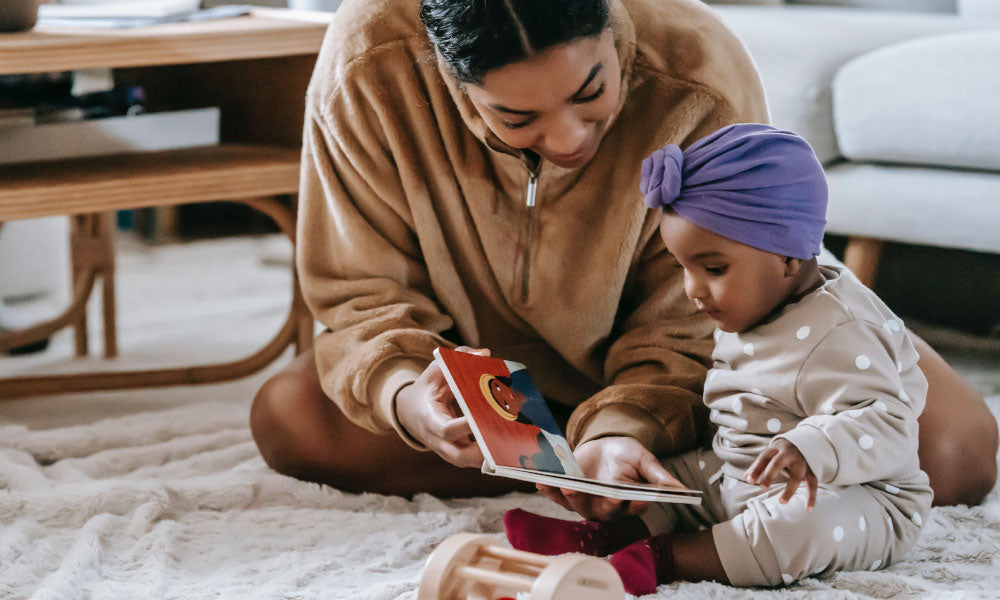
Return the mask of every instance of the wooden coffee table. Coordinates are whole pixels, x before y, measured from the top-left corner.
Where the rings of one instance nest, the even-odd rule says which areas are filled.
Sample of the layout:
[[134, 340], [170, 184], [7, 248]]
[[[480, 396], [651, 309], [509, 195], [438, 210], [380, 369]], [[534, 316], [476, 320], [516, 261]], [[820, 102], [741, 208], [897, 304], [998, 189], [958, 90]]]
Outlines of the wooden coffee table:
[[[36, 342], [67, 326], [75, 327], [77, 355], [88, 353], [86, 304], [99, 280], [103, 291], [104, 355], [117, 354], [114, 296], [113, 214], [116, 210], [221, 201], [245, 203], [271, 217], [294, 244], [295, 238], [294, 198], [297, 193], [305, 92], [325, 30], [332, 15], [257, 8], [248, 17], [120, 30], [43, 29], [0, 35], [0, 74], [32, 73], [102, 67], [114, 68], [116, 83], [144, 86], [152, 111], [213, 106], [221, 107], [221, 145], [209, 147], [0, 166], [0, 222], [57, 215], [70, 215], [74, 295], [66, 312], [51, 320], [20, 331], [0, 333], [0, 350]], [[300, 352], [312, 346], [313, 322], [293, 276], [292, 300], [286, 321], [274, 337], [249, 357], [225, 363], [150, 370], [0, 378], [0, 399], [56, 393], [207, 383], [242, 378], [270, 364], [293, 344]]]

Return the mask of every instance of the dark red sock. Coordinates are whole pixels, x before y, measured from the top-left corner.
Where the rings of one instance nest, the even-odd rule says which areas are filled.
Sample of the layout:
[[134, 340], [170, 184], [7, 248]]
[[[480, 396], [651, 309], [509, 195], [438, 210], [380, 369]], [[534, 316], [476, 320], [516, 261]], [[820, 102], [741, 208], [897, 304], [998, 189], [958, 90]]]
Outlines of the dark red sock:
[[654, 593], [658, 584], [673, 582], [676, 578], [675, 574], [672, 544], [669, 534], [663, 534], [636, 542], [613, 554], [609, 560], [621, 578], [626, 592], [638, 596]]
[[556, 555], [573, 552], [597, 556], [605, 556], [611, 552], [611, 535], [608, 526], [594, 521], [569, 521], [542, 516], [519, 509], [513, 509], [504, 514], [504, 522], [507, 539], [515, 549], [546, 555]]

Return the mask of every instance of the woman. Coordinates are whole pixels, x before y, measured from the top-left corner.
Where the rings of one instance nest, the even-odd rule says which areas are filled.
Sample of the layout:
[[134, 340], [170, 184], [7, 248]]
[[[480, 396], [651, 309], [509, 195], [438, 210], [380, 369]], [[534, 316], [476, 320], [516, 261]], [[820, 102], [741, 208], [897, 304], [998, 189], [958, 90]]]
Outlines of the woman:
[[[284, 473], [350, 490], [396, 494], [481, 495], [515, 489], [507, 480], [485, 478], [475, 469], [483, 460], [431, 354], [436, 345], [468, 344], [529, 365], [545, 395], [568, 416], [567, 435], [588, 474], [605, 479], [672, 481], [653, 456], [668, 456], [708, 439], [700, 395], [712, 348], [710, 319], [691, 311], [683, 292], [682, 272], [657, 237], [657, 215], [644, 210], [638, 194], [641, 159], [669, 142], [685, 145], [728, 123], [768, 120], [757, 72], [742, 46], [705, 6], [693, 0], [366, 0], [344, 3], [329, 31], [308, 93], [297, 264], [306, 301], [325, 328], [314, 348], [267, 382], [255, 400], [250, 420], [255, 438], [267, 464]], [[978, 501], [995, 482], [996, 427], [983, 402], [924, 344], [921, 365], [931, 383], [921, 434], [921, 460], [941, 503]], [[609, 500], [545, 489], [547, 496], [591, 518], [606, 518], [626, 507]]]

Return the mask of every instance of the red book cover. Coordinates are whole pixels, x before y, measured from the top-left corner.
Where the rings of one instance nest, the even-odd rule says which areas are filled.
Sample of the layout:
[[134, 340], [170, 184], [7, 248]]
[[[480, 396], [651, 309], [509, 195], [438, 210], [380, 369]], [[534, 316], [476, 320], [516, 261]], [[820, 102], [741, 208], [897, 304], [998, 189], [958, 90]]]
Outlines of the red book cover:
[[505, 466], [572, 475], [582, 475], [569, 446], [525, 366], [518, 363], [442, 348], [438, 348], [437, 354], [446, 367], [444, 371], [453, 389], [457, 389], [456, 398], [470, 417], [470, 422], [477, 438], [483, 441], [485, 457], [495, 466]]

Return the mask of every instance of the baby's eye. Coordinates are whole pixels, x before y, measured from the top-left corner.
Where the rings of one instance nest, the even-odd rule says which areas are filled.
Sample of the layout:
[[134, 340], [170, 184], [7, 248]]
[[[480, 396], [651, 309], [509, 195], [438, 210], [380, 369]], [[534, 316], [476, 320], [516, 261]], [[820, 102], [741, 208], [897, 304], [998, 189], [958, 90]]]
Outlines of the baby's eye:
[[705, 271], [709, 274], [715, 276], [719, 276], [724, 274], [727, 270], [727, 266], [712, 266], [710, 267], [705, 267]]

